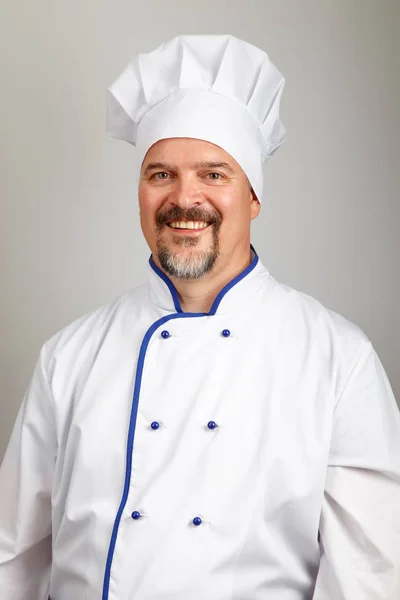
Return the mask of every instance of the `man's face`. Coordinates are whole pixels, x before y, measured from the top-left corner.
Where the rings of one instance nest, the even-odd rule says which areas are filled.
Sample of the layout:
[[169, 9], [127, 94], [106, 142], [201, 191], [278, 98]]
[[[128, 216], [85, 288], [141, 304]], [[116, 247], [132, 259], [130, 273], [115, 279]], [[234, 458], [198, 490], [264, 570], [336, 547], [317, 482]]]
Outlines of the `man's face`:
[[169, 275], [184, 280], [198, 279], [211, 272], [219, 262], [221, 267], [231, 261], [240, 260], [249, 252], [251, 220], [259, 214], [260, 205], [252, 191], [246, 175], [236, 161], [220, 147], [205, 141], [188, 138], [170, 138], [159, 141], [150, 148], [142, 164], [139, 185], [139, 200], [141, 227], [154, 259]]

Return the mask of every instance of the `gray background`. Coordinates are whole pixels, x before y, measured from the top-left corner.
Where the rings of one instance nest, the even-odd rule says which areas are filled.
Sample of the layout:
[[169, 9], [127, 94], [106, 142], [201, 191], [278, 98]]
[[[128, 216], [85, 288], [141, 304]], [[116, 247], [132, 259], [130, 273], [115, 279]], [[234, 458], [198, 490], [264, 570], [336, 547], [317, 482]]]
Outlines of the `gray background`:
[[253, 228], [253, 242], [262, 260], [276, 278], [315, 297], [360, 326], [371, 339], [385, 367], [396, 395], [400, 399], [399, 237], [400, 41], [400, 2], [396, 0], [236, 0], [169, 1], [40, 0], [3, 0], [0, 23], [0, 114], [1, 364], [0, 452], [1, 457], [40, 348], [47, 338], [76, 318], [143, 281], [148, 252], [139, 227], [132, 147], [105, 136], [105, 91], [136, 52], [146, 52], [179, 33], [231, 33], [263, 48], [287, 79], [280, 114], [289, 134], [286, 142], [268, 162], [262, 211]]

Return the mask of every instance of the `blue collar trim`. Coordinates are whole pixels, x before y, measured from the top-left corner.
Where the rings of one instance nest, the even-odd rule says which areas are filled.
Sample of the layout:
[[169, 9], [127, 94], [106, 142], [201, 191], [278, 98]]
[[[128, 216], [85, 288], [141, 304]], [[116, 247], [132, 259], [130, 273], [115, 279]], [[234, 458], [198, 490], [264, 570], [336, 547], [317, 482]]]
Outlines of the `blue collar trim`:
[[151, 255], [149, 261], [152, 268], [161, 279], [165, 282], [169, 289], [174, 303], [175, 309], [177, 313], [183, 313], [180, 303], [179, 297], [176, 289], [171, 280], [167, 276], [155, 263]]
[[[219, 292], [214, 301], [209, 312], [200, 314], [204, 315], [214, 315], [216, 312], [223, 298], [227, 292], [250, 273], [256, 266], [259, 261], [259, 258], [256, 251], [251, 244], [250, 247], [254, 254], [253, 260], [248, 267], [233, 279]], [[151, 254], [149, 261], [150, 266], [161, 279], [165, 282], [169, 289], [174, 303], [175, 309], [177, 313], [183, 313], [177, 290], [172, 282], [168, 277], [155, 263]]]

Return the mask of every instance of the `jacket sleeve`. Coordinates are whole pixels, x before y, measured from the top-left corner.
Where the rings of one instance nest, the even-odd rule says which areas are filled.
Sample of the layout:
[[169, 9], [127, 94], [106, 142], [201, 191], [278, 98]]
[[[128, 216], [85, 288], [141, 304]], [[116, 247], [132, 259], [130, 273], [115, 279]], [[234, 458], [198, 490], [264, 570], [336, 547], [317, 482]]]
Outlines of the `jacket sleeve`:
[[44, 366], [44, 347], [38, 360], [31, 381], [18, 414], [0, 471], [0, 600], [45, 600], [48, 596], [51, 562], [51, 499], [52, 481], [56, 452], [56, 436], [51, 393]]
[[363, 346], [342, 394], [335, 408], [331, 446], [320, 524], [321, 560], [313, 600], [400, 600], [400, 414], [386, 374], [380, 361], [370, 342], [363, 339]]

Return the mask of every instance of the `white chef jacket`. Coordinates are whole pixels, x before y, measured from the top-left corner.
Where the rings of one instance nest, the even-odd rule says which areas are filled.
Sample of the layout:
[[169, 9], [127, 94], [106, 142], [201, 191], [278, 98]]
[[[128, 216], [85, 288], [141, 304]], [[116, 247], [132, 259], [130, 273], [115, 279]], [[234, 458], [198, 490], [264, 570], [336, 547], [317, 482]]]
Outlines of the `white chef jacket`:
[[0, 600], [71, 600], [376, 600], [400, 600], [400, 415], [388, 380], [370, 341], [359, 328], [309, 296], [276, 281], [254, 253], [251, 265], [219, 293], [209, 313], [182, 313], [177, 291], [150, 258], [147, 283], [67, 326], [44, 345], [7, 449], [0, 476]]

